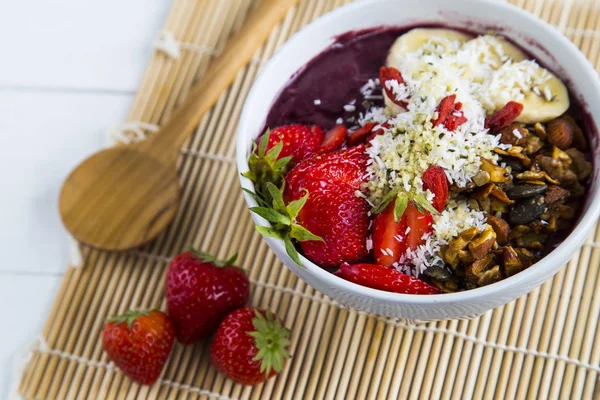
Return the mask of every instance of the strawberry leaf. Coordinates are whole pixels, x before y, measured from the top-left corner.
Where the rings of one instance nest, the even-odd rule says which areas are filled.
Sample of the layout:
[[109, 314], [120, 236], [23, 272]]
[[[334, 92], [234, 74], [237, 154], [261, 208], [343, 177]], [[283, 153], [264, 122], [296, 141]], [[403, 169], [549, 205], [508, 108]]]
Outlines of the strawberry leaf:
[[261, 207], [268, 207], [269, 205], [259, 196], [255, 193], [245, 188], [242, 188], [243, 191], [252, 196]]
[[255, 213], [262, 217], [268, 221], [275, 224], [290, 225], [292, 220], [287, 216], [280, 213], [270, 208], [262, 207], [253, 207], [249, 209]]
[[302, 208], [305, 204], [308, 199], [309, 195], [308, 190], [305, 189], [306, 194], [301, 198], [297, 200], [291, 202], [287, 205], [286, 209], [291, 219], [294, 220], [297, 216]]
[[299, 257], [299, 253], [298, 252], [289, 238], [286, 237], [284, 240], [286, 251], [288, 255], [297, 265], [302, 266], [303, 266], [301, 261]]
[[382, 212], [383, 212], [393, 199], [397, 196], [398, 192], [398, 191], [394, 190], [387, 193], [387, 194], [383, 196], [380, 203], [372, 210], [372, 214], [378, 214]]
[[279, 155], [281, 152], [283, 148], [283, 142], [279, 141], [276, 145], [271, 148], [264, 157], [264, 159], [270, 164], [268, 165], [273, 165], [277, 160]]
[[137, 318], [141, 316], [146, 316], [153, 311], [158, 311], [155, 309], [150, 310], [129, 310], [122, 314], [117, 316], [108, 317], [105, 322], [113, 322], [117, 324], [117, 325], [126, 322], [129, 330]]
[[286, 207], [282, 195], [282, 191], [278, 188], [272, 183], [268, 181], [267, 188], [273, 202], [273, 208], [275, 211], [283, 213], [286, 212]]
[[[424, 210], [432, 214], [433, 215], [435, 215], [440, 214], [426, 198], [423, 194], [417, 194], [412, 196], [412, 198], [413, 202], [418, 209], [421, 209], [418, 211]], [[421, 213], [425, 214], [425, 211]]]
[[263, 157], [265, 157], [266, 153], [266, 148], [267, 148], [270, 137], [270, 129], [266, 129], [268, 130], [263, 134], [259, 143], [258, 150], [258, 156], [262, 158]]
[[296, 224], [292, 224], [291, 228], [290, 237], [302, 242], [305, 241], [318, 241], [325, 242], [322, 238], [313, 234], [305, 228], [301, 226]]
[[398, 194], [396, 198], [396, 200], [394, 208], [394, 219], [397, 224], [399, 222], [407, 207], [408, 203], [408, 199], [407, 197], [400, 194]]
[[282, 239], [282, 235], [274, 229], [270, 227], [262, 226], [258, 226], [258, 224], [255, 228], [261, 235], [274, 238], [277, 239]]

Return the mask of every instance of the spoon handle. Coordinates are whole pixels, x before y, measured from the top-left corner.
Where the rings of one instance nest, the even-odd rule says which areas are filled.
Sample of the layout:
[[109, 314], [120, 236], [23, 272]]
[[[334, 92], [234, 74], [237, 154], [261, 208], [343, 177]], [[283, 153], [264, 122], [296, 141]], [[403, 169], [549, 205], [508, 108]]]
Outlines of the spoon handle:
[[236, 35], [229, 41], [220, 56], [212, 62], [206, 73], [199, 82], [195, 84], [185, 100], [156, 134], [149, 139], [136, 146], [139, 150], [152, 155], [164, 164], [175, 164], [178, 156], [178, 151], [199, 123], [202, 117], [216, 102], [223, 91], [227, 89], [234, 79], [239, 70], [249, 62], [257, 49], [265, 42], [274, 26], [283, 19], [286, 13], [299, 0], [261, 0], [258, 5], [252, 12]]

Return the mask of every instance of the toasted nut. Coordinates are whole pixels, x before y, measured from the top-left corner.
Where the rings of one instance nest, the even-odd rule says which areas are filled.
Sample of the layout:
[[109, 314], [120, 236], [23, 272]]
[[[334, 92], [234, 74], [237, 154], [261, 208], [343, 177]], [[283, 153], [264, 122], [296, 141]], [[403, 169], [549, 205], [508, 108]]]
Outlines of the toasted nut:
[[547, 190], [545, 194], [545, 202], [550, 205], [562, 200], [564, 200], [569, 196], [570, 192], [562, 187], [555, 185], [550, 185]]
[[471, 227], [461, 232], [457, 237], [457, 238], [461, 239], [465, 242], [466, 242], [464, 246], [461, 247], [461, 249], [464, 249], [468, 243], [472, 241], [475, 236], [479, 233], [479, 230], [475, 227]]
[[546, 139], [547, 135], [546, 129], [543, 124], [542, 124], [538, 122], [534, 125], [534, 129], [536, 133], [537, 136], [541, 139]]
[[517, 158], [517, 159], [521, 160], [522, 164], [528, 167], [531, 163], [531, 159], [524, 154], [523, 153], [523, 147], [513, 146], [507, 151], [497, 148], [494, 149], [494, 152], [501, 155], [509, 157]]
[[494, 188], [489, 194], [499, 200], [503, 203], [508, 204], [513, 204], [514, 202], [513, 200], [509, 199], [504, 191], [499, 187], [495, 185], [494, 184]]
[[503, 278], [500, 269], [498, 265], [497, 265], [493, 267], [484, 272], [479, 278], [477, 282], [478, 286], [483, 286], [494, 283], [499, 281]]
[[516, 175], [517, 179], [523, 180], [536, 181], [545, 180], [551, 183], [557, 184], [560, 183], [548, 175], [545, 171], [526, 171], [524, 172]]
[[509, 204], [500, 200], [495, 197], [490, 197], [490, 211], [496, 213], [498, 212], [503, 213], [507, 213], [509, 210]]
[[511, 180], [511, 175], [503, 168], [482, 157], [481, 158], [481, 169], [487, 172], [490, 176], [490, 181], [496, 183], [507, 182]]
[[555, 146], [554, 148], [553, 146], [552, 158], [556, 159], [557, 160], [564, 166], [568, 166], [570, 165], [572, 161], [569, 155], [561, 149]]
[[524, 180], [520, 182], [523, 184], [533, 185], [546, 186], [546, 182], [537, 180]]
[[550, 121], [547, 126], [547, 138], [550, 143], [555, 146], [561, 149], [566, 149], [570, 147], [573, 142], [574, 136], [574, 130], [572, 125], [567, 119], [561, 118], [557, 118], [557, 119]]
[[441, 256], [443, 260], [447, 263], [454, 269], [458, 266], [459, 261], [458, 256], [458, 250], [449, 246], [447, 246], [447, 247], [441, 250]]
[[499, 243], [503, 243], [507, 240], [510, 230], [510, 225], [504, 220], [495, 216], [487, 215], [487, 224], [490, 225], [496, 234], [497, 240]]
[[486, 269], [493, 259], [493, 254], [488, 254], [482, 258], [477, 260], [467, 267], [466, 272], [466, 276], [468, 280], [475, 282], [478, 280], [481, 275]]
[[536, 153], [543, 147], [543, 144], [542, 140], [538, 137], [533, 135], [529, 135], [526, 140], [525, 151], [526, 154], [532, 155]]
[[482, 258], [489, 252], [496, 240], [496, 234], [490, 225], [486, 225], [486, 227], [483, 232], [482, 232], [471, 241], [468, 246], [470, 252], [474, 259], [478, 260]]
[[573, 139], [573, 143], [578, 149], [583, 150], [587, 150], [588, 146], [586, 138], [583, 132], [573, 117], [568, 114], [564, 114], [562, 117], [570, 122], [573, 128], [574, 137]]
[[591, 163], [585, 159], [584, 154], [575, 148], [572, 148], [565, 151], [572, 161], [571, 168], [577, 175], [577, 177], [580, 181], [584, 179], [592, 172], [593, 168]]
[[[516, 124], [512, 124], [501, 129], [498, 133], [501, 135], [500, 139], [500, 143], [514, 145], [524, 146], [527, 140], [528, 130]], [[515, 135], [515, 131], [518, 133]]]
[[505, 246], [503, 249], [503, 261], [504, 271], [507, 277], [511, 276], [521, 271], [523, 266], [523, 263], [519, 257], [516, 251], [510, 246]]
[[490, 174], [485, 171], [481, 170], [476, 174], [474, 175], [472, 179], [476, 186], [482, 186], [484, 185], [490, 181]]
[[492, 183], [488, 183], [483, 187], [474, 192], [471, 196], [473, 198], [477, 200], [480, 200], [488, 198], [489, 196], [496, 186], [496, 185]]
[[474, 260], [472, 256], [468, 250], [460, 250], [458, 253], [458, 258], [461, 263], [466, 264], [473, 262]]

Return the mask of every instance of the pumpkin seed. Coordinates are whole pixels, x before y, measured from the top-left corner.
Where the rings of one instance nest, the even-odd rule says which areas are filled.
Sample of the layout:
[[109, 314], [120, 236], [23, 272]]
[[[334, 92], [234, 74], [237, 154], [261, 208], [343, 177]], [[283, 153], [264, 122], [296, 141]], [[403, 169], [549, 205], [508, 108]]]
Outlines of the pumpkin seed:
[[536, 185], [532, 184], [521, 184], [512, 187], [506, 191], [506, 193], [510, 199], [520, 199], [527, 198], [542, 194], [547, 191], [547, 186]]

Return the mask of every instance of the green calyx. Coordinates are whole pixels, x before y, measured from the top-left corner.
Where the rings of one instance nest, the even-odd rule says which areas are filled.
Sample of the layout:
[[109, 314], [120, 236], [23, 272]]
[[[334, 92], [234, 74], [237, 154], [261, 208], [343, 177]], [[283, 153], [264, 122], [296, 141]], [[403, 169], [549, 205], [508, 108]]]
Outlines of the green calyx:
[[153, 309], [151, 310], [129, 310], [124, 313], [120, 315], [107, 318], [105, 322], [111, 322], [119, 324], [126, 322], [129, 330], [132, 325], [138, 317], [143, 316], [147, 316], [151, 312], [157, 309]]
[[260, 368], [260, 372], [268, 376], [273, 370], [278, 374], [283, 368], [285, 360], [291, 358], [291, 356], [287, 349], [290, 344], [289, 338], [291, 331], [284, 326], [279, 319], [274, 316], [269, 309], [264, 316], [262, 312], [256, 310], [256, 317], [252, 319], [252, 323], [256, 331], [247, 333], [254, 338], [255, 344], [258, 352], [252, 360], [261, 362]]
[[308, 190], [303, 197], [286, 205], [283, 199], [283, 190], [278, 188], [273, 183], [267, 182], [266, 187], [272, 202], [269, 206], [263, 199], [263, 205], [250, 208], [251, 211], [262, 217], [271, 223], [272, 227], [262, 226], [256, 226], [256, 230], [260, 233], [265, 236], [283, 240], [287, 253], [293, 261], [302, 266], [301, 260], [292, 240], [303, 241], [324, 241], [321, 237], [315, 235], [297, 223], [296, 218], [308, 199], [309, 195]]
[[301, 198], [286, 205], [283, 199], [283, 189], [285, 185], [284, 177], [291, 166], [291, 156], [278, 159], [283, 147], [283, 142], [279, 141], [274, 147], [267, 151], [270, 134], [268, 129], [261, 139], [258, 145], [254, 144], [253, 150], [248, 160], [250, 170], [242, 175], [254, 183], [256, 193], [244, 188], [245, 192], [254, 198], [259, 206], [250, 208], [251, 211], [262, 217], [271, 223], [271, 227], [261, 226], [256, 226], [257, 231], [263, 235], [283, 240], [287, 253], [293, 261], [302, 266], [299, 254], [292, 241], [305, 241], [314, 240], [323, 241], [323, 239], [313, 234], [296, 222], [297, 215], [308, 199], [308, 192]]
[[422, 193], [417, 194], [413, 192], [406, 193], [398, 190], [392, 190], [383, 196], [379, 204], [371, 211], [374, 215], [379, 214], [385, 210], [391, 202], [395, 200], [394, 211], [394, 221], [399, 222], [409, 203], [413, 204], [421, 214], [431, 213], [433, 215], [440, 214], [438, 212]]
[[283, 148], [283, 142], [279, 141], [277, 144], [267, 151], [270, 135], [270, 130], [267, 130], [260, 140], [258, 146], [254, 142], [252, 152], [248, 159], [249, 171], [242, 174], [245, 177], [251, 180], [255, 185], [257, 195], [268, 203], [271, 199], [267, 187], [267, 183], [272, 183], [279, 186], [290, 167], [291, 156], [283, 157], [279, 159], [278, 158]]
[[200, 259], [205, 262], [214, 264], [219, 267], [222, 267], [228, 265], [233, 265], [237, 259], [238, 255], [237, 253], [232, 256], [226, 260], [221, 260], [211, 255], [200, 250], [195, 249], [191, 244], [189, 250], [193, 252], [195, 257]]

